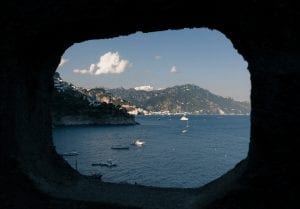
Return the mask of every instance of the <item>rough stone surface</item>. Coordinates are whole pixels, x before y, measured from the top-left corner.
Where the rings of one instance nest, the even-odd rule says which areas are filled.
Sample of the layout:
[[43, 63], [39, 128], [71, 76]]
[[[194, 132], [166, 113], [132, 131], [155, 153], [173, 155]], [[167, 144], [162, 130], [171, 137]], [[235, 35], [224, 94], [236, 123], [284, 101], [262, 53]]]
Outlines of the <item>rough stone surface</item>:
[[[284, 1], [276, 0], [267, 3], [262, 1], [246, 0], [236, 4], [229, 1], [220, 2], [212, 0], [199, 5], [198, 1], [156, 0], [141, 1], [109, 0], [102, 1], [34, 0], [21, 1], [15, 0], [0, 2], [0, 25], [1, 29], [0, 50], [0, 93], [1, 97], [0, 110], [0, 163], [1, 167], [0, 180], [1, 185], [0, 208], [113, 208], [113, 200], [107, 205], [105, 198], [87, 197], [88, 191], [84, 192], [79, 186], [86, 188], [90, 181], [76, 172], [56, 153], [52, 143], [51, 122], [49, 111], [49, 100], [53, 87], [52, 77], [63, 53], [72, 44], [91, 39], [107, 38], [130, 34], [139, 31], [147, 32], [172, 29], [208, 27], [223, 32], [232, 42], [234, 46], [249, 64], [252, 88], [251, 93], [252, 112], [251, 117], [251, 140], [248, 157], [226, 175], [192, 193], [185, 190], [176, 191], [144, 188], [129, 186], [126, 191], [134, 191], [132, 199], [140, 192], [151, 195], [154, 208], [177, 208], [163, 199], [154, 199], [160, 194], [182, 195], [181, 208], [188, 208], [188, 203], [199, 208], [300, 208], [297, 198], [300, 165], [298, 156], [299, 142], [299, 80], [300, 76], [299, 7], [297, 1]], [[137, 203], [131, 202], [132, 206], [150, 208], [147, 196]], [[118, 195], [118, 185], [102, 185], [105, 192], [107, 188]], [[83, 193], [64, 193], [71, 186]], [[120, 197], [117, 203], [121, 205], [127, 203], [126, 198]], [[61, 198], [55, 190], [61, 188]]]

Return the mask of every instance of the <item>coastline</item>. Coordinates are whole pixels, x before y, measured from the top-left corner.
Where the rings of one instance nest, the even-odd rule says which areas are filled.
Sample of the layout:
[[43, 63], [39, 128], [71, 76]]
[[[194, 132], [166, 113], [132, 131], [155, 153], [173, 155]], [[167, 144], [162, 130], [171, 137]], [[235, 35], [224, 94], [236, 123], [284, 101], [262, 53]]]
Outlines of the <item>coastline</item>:
[[135, 117], [128, 117], [128, 118], [112, 116], [110, 117], [97, 118], [93, 118], [86, 116], [64, 116], [57, 119], [53, 118], [52, 120], [52, 124], [54, 127], [73, 126], [92, 126], [94, 125], [101, 126], [124, 125], [139, 125], [139, 123], [135, 121]]

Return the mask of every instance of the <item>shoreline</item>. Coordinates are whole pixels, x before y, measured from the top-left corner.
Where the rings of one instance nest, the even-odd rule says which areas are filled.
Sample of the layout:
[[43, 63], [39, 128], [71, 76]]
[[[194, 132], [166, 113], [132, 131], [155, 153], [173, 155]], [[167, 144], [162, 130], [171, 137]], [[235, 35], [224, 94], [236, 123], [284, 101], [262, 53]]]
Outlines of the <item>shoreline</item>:
[[135, 117], [140, 117], [140, 116], [144, 117], [151, 116], [180, 116], [184, 115], [195, 116], [249, 116], [252, 114], [200, 114], [184, 113], [178, 113], [174, 114], [156, 114], [140, 115], [135, 115]]
[[86, 123], [78, 124], [52, 124], [52, 128], [71, 127], [90, 127], [95, 126], [99, 127], [98, 126], [102, 127], [111, 126], [109, 127], [116, 126], [131, 126], [140, 125], [140, 123], [136, 122], [135, 123], [121, 124], [116, 124], [110, 123], [112, 124], [99, 124], [95, 123], [85, 124]]

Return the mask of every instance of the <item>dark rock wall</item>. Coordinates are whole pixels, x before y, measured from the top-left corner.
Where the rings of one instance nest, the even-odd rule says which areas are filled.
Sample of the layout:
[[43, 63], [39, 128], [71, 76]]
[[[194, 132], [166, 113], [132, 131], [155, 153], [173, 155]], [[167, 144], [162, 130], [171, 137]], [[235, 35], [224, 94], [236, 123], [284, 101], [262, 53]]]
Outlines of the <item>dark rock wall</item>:
[[[293, 1], [281, 1], [277, 0], [267, 3], [251, 0], [234, 3], [228, 1], [218, 2], [213, 0], [202, 4], [195, 1], [160, 1], [156, 0], [140, 1], [111, 0], [99, 1], [66, 1], [34, 0], [22, 1], [13, 0], [0, 2], [0, 25], [1, 29], [0, 50], [0, 91], [1, 95], [0, 116], [1, 137], [0, 155], [1, 169], [4, 168], [0, 175], [1, 184], [5, 182], [14, 185], [19, 184], [22, 178], [14, 174], [19, 173], [33, 179], [34, 184], [41, 185], [63, 183], [81, 178], [79, 174], [74, 171], [56, 154], [52, 142], [49, 108], [50, 94], [53, 89], [52, 76], [64, 51], [74, 43], [92, 39], [108, 38], [122, 35], [126, 35], [139, 31], [147, 32], [171, 29], [202, 27], [220, 30], [231, 40], [234, 46], [249, 64], [252, 85], [251, 98], [252, 107], [251, 122], [251, 140], [245, 175], [240, 182], [247, 182], [244, 191], [268, 191], [265, 201], [261, 200], [252, 204], [262, 204], [265, 208], [269, 208], [269, 200], [276, 195], [282, 199], [279, 205], [285, 203], [291, 207], [295, 197], [297, 169], [299, 165], [298, 149], [299, 145], [299, 79], [300, 75], [299, 12], [298, 4]], [[233, 202], [247, 202], [238, 195], [233, 199], [228, 196], [220, 206], [233, 205]], [[1, 199], [9, 198], [2, 194]]]

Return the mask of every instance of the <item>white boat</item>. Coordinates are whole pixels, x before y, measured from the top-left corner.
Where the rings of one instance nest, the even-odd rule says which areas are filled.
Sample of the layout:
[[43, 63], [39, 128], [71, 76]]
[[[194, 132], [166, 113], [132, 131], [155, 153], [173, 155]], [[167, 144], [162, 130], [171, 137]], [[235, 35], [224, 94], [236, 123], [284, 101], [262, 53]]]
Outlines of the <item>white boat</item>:
[[188, 119], [185, 115], [181, 117], [180, 120], [187, 121], [188, 121]]
[[182, 121], [186, 121], [186, 127], [189, 127], [188, 122], [189, 118], [187, 117], [185, 116], [187, 115], [183, 115], [180, 119]]
[[145, 144], [145, 141], [141, 140], [137, 139], [139, 140], [135, 140], [130, 144], [132, 145], [141, 146]]

